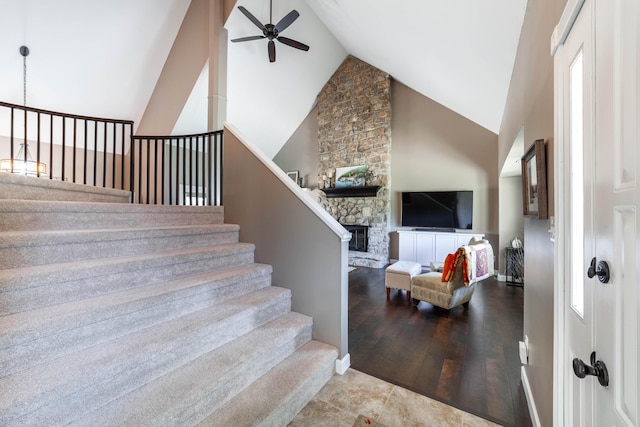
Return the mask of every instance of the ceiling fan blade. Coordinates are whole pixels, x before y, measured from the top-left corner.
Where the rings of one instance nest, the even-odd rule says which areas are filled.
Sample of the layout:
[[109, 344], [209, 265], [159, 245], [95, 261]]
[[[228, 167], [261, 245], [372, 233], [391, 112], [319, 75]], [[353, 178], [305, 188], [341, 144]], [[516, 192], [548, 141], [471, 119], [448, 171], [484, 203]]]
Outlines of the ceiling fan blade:
[[295, 10], [293, 10], [290, 12], [275, 25], [275, 28], [277, 31], [279, 33], [283, 31], [289, 26], [299, 17], [299, 13]]
[[275, 44], [273, 40], [269, 40], [268, 45], [268, 51], [269, 61], [271, 62], [275, 62], [276, 58]]
[[242, 6], [238, 6], [238, 9], [252, 22], [261, 30], [264, 30], [264, 25], [253, 15], [244, 7]]
[[277, 40], [284, 44], [304, 51], [308, 51], [309, 50], [309, 46], [292, 39], [284, 37], [278, 37]]
[[232, 39], [231, 42], [242, 42], [254, 40], [263, 39], [267, 37], [260, 35], [262, 36], [251, 36]]

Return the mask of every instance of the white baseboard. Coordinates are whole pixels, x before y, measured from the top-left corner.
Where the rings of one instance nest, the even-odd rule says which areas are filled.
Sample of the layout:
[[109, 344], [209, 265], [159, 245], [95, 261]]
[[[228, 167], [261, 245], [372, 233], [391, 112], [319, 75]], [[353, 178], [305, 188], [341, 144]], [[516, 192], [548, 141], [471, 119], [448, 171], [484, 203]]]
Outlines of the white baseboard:
[[350, 366], [350, 354], [348, 353], [341, 359], [337, 359], [335, 364], [336, 368], [336, 373], [340, 374], [338, 375], [343, 375], [347, 370]]
[[532, 424], [535, 427], [541, 427], [541, 425], [537, 410], [530, 385], [524, 365], [521, 368], [521, 379], [523, 386], [531, 418]]
[[505, 275], [498, 273], [497, 276], [497, 280], [503, 282], [507, 281], [506, 280], [506, 275]]

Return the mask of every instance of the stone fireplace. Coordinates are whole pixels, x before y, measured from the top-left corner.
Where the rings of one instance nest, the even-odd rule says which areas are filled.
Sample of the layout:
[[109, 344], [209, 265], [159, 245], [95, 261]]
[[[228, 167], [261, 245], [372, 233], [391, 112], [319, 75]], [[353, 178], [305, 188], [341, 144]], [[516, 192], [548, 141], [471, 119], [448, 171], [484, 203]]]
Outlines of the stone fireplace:
[[383, 268], [388, 264], [389, 249], [388, 223], [390, 215], [390, 195], [389, 191], [390, 171], [391, 118], [390, 79], [388, 74], [352, 56], [348, 56], [322, 90], [318, 97], [318, 140], [319, 148], [318, 181], [320, 190], [327, 185], [322, 176], [334, 176], [338, 167], [365, 165], [367, 169], [365, 187], [381, 187], [370, 196], [348, 195], [328, 197], [320, 196], [320, 203], [340, 224], [367, 227], [367, 251], [349, 251], [349, 265]]

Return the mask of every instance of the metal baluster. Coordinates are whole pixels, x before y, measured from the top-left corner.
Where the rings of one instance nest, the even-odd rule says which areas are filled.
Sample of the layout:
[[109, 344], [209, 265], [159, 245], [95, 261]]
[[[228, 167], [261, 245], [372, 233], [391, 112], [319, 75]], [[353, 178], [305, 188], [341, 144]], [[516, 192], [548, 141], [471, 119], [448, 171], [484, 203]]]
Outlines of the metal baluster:
[[199, 193], [200, 188], [199, 183], [199, 167], [200, 155], [199, 157], [200, 149], [200, 142], [201, 136], [197, 136], [196, 139], [195, 162], [195, 176], [196, 198], [196, 205], [199, 205], [199, 197], [200, 191]]
[[162, 137], [161, 144], [161, 179], [161, 204], [165, 205], [165, 153], [166, 139]]
[[117, 139], [116, 122], [113, 122], [113, 143], [112, 164], [112, 184], [111, 188], [115, 189], [116, 187], [116, 153]]
[[37, 130], [36, 145], [37, 143], [36, 152], [36, 165], [37, 177], [40, 177], [40, 166], [39, 168], [41, 157], [40, 159], [41, 153], [41, 134], [40, 136], [41, 128], [41, 117], [40, 112], [37, 112]]
[[180, 192], [179, 180], [180, 172], [180, 165], [179, 161], [180, 155], [180, 140], [176, 138], [176, 165], [175, 182], [175, 186], [176, 198], [175, 196], [176, 205], [180, 205], [180, 200], [179, 196]]
[[97, 187], [97, 163], [98, 141], [98, 122], [94, 120], [94, 151], [93, 172], [93, 185]]
[[75, 117], [73, 120], [73, 144], [72, 165], [72, 182], [76, 183], [76, 162], [77, 140], [77, 120]]
[[172, 183], [172, 179], [171, 179], [173, 172], [173, 152], [172, 141], [173, 140], [169, 139], [169, 151], [168, 155], [169, 159], [168, 164], [168, 187], [169, 205], [173, 205]]
[[83, 141], [84, 145], [83, 160], [83, 184], [87, 185], [87, 163], [88, 141], [88, 121], [84, 119], [83, 124], [83, 136], [84, 140]]
[[54, 179], [54, 172], [53, 153], [53, 149], [54, 143], [53, 145], [54, 125], [54, 120], [53, 115], [49, 114], [50, 120], [50, 140], [49, 138], [50, 146], [50, 157], [49, 161], [50, 169], [50, 179]]
[[107, 162], [106, 164], [107, 146], [107, 131], [108, 131], [106, 122], [104, 122], [103, 135], [103, 153], [102, 158], [103, 156], [102, 183], [102, 188], [106, 187], [106, 174], [107, 166], [106, 168]]
[[61, 177], [62, 181], [65, 181], [65, 173], [66, 143], [66, 120], [63, 116], [62, 119], [62, 141], [61, 139], [62, 152], [61, 161], [62, 173]]
[[207, 205], [212, 205], [212, 179], [213, 175], [211, 158], [212, 153], [211, 150], [211, 133], [206, 138], [206, 145], [205, 149], [206, 153], [206, 162], [207, 166], [206, 170], [209, 172], [205, 176], [207, 192]]

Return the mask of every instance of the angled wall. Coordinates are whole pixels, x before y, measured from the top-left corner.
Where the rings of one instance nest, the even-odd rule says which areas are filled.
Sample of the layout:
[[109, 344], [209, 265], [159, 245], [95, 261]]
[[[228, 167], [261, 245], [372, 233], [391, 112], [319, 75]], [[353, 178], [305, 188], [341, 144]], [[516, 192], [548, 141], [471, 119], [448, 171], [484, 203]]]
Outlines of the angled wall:
[[188, 9], [181, 26], [142, 118], [137, 128], [136, 135], [170, 135], [208, 58], [209, 50], [209, 0], [193, 0]]

